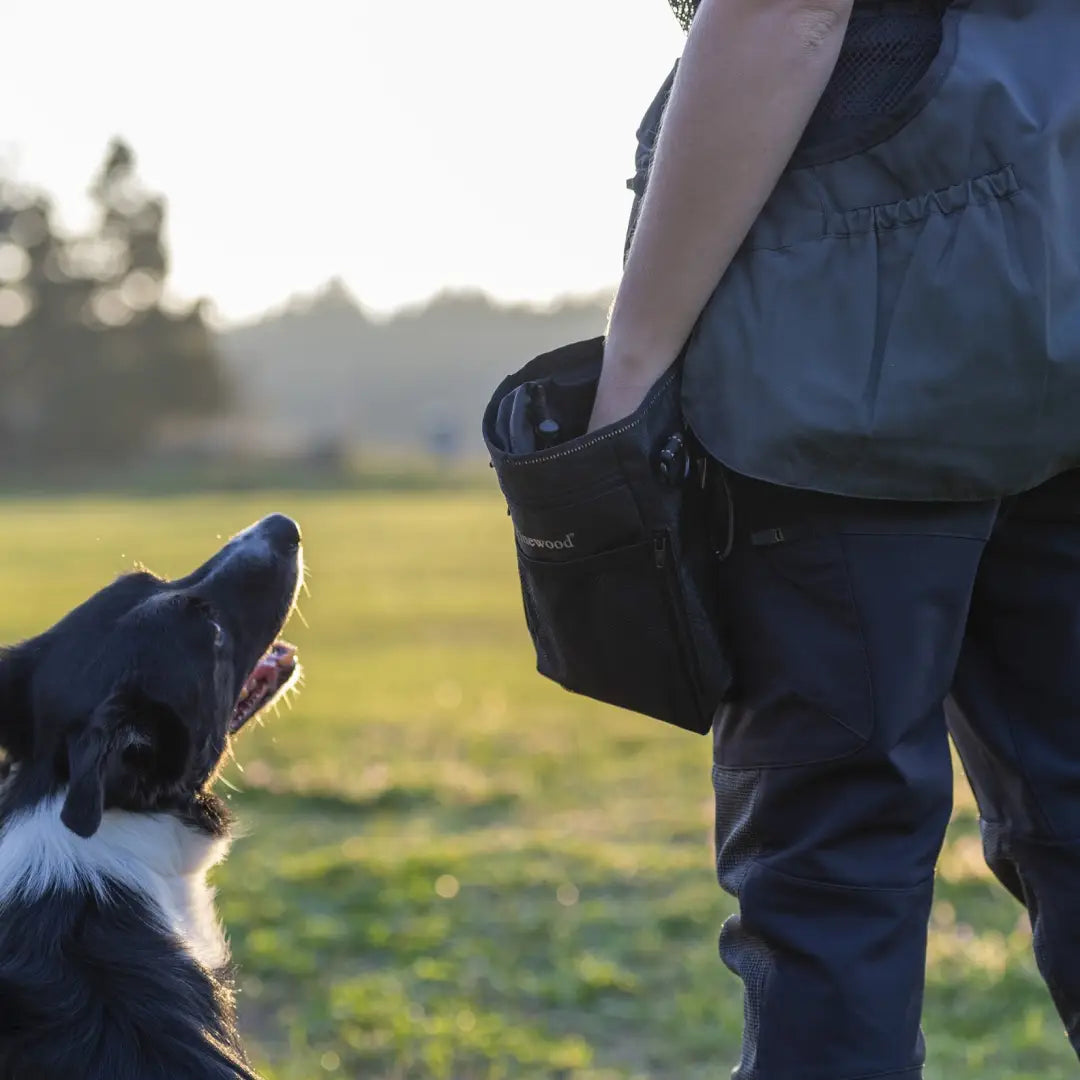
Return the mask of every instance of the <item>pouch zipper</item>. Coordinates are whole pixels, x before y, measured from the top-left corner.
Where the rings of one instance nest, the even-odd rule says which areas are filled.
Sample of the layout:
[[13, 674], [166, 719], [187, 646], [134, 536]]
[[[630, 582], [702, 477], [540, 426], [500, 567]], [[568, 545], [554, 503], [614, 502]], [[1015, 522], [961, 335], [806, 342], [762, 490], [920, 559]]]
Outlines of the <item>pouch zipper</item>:
[[648, 410], [675, 379], [678, 374], [677, 370], [671, 372], [657, 384], [636, 415], [631, 419], [608, 431], [579, 443], [575, 447], [554, 451], [541, 451], [528, 455], [504, 457], [502, 464], [509, 466], [522, 466], [546, 463], [584, 451], [631, 430], [643, 421]]
[[653, 547], [654, 565], [663, 578], [661, 586], [676, 639], [676, 652], [688, 681], [692, 700], [698, 713], [703, 715], [701, 661], [693, 644], [693, 639], [686, 622], [680, 598], [682, 587], [676, 570], [670, 558], [671, 547], [670, 538], [666, 531], [655, 531], [653, 535]]

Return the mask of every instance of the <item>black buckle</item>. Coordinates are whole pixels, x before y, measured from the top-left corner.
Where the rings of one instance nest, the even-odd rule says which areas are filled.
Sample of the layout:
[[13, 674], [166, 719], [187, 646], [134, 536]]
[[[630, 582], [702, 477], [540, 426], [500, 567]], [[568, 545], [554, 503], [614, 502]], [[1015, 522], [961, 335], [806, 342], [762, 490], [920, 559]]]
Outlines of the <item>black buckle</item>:
[[658, 469], [662, 482], [668, 487], [678, 487], [682, 485], [690, 474], [691, 460], [684, 437], [680, 432], [671, 435], [659, 453]]

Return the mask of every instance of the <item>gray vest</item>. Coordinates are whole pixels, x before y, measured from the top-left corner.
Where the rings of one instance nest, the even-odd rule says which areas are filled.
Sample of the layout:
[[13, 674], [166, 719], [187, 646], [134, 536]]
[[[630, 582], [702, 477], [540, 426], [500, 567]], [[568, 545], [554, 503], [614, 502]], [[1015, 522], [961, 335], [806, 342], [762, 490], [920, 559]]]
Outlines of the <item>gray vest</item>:
[[[900, 103], [853, 138], [849, 132], [803, 142], [702, 315], [686, 347], [683, 406], [690, 426], [709, 452], [735, 471], [779, 484], [869, 498], [971, 500], [1023, 491], [1080, 462], [1080, 9], [1074, 0], [962, 0], [947, 7], [938, 54]], [[657, 102], [639, 131], [638, 194], [643, 190], [657, 125]]]

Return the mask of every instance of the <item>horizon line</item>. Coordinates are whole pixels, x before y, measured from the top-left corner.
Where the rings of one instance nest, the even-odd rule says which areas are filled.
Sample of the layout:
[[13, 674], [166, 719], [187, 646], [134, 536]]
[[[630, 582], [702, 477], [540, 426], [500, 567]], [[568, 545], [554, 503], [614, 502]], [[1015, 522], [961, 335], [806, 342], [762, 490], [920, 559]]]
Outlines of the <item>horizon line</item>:
[[222, 315], [212, 297], [203, 297], [194, 302], [207, 307], [207, 323], [217, 334], [249, 328], [274, 319], [310, 311], [330, 297], [338, 296], [370, 323], [389, 323], [398, 318], [422, 311], [442, 301], [473, 300], [501, 310], [519, 310], [534, 313], [552, 313], [567, 307], [610, 304], [614, 297], [616, 285], [589, 291], [565, 291], [543, 298], [519, 298], [501, 297], [486, 287], [475, 285], [445, 285], [422, 297], [405, 301], [390, 308], [373, 308], [364, 302], [340, 275], [333, 275], [315, 289], [298, 291], [261, 309], [258, 313], [234, 318]]

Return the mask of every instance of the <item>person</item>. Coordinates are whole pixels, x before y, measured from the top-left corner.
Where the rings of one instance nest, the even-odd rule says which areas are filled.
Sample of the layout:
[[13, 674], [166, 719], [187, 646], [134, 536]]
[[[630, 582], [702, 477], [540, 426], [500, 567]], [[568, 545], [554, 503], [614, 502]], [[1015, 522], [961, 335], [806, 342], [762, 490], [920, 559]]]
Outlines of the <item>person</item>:
[[986, 861], [1030, 915], [1038, 964], [1075, 1050], [1080, 1050], [1080, 308], [1080, 216], [1072, 203], [1080, 177], [1080, 23], [1068, 0], [706, 0], [672, 5], [693, 17], [678, 69], [642, 126], [632, 239], [609, 322], [590, 431], [633, 413], [656, 378], [681, 356], [685, 420], [725, 483], [716, 488], [735, 524], [735, 545], [721, 565], [720, 597], [736, 683], [713, 721], [718, 880], [739, 902], [720, 934], [722, 960], [744, 982], [745, 1022], [738, 1080], [843, 1080], [922, 1077], [926, 1054], [920, 1024], [934, 872], [952, 804], [951, 732], [977, 797]]

